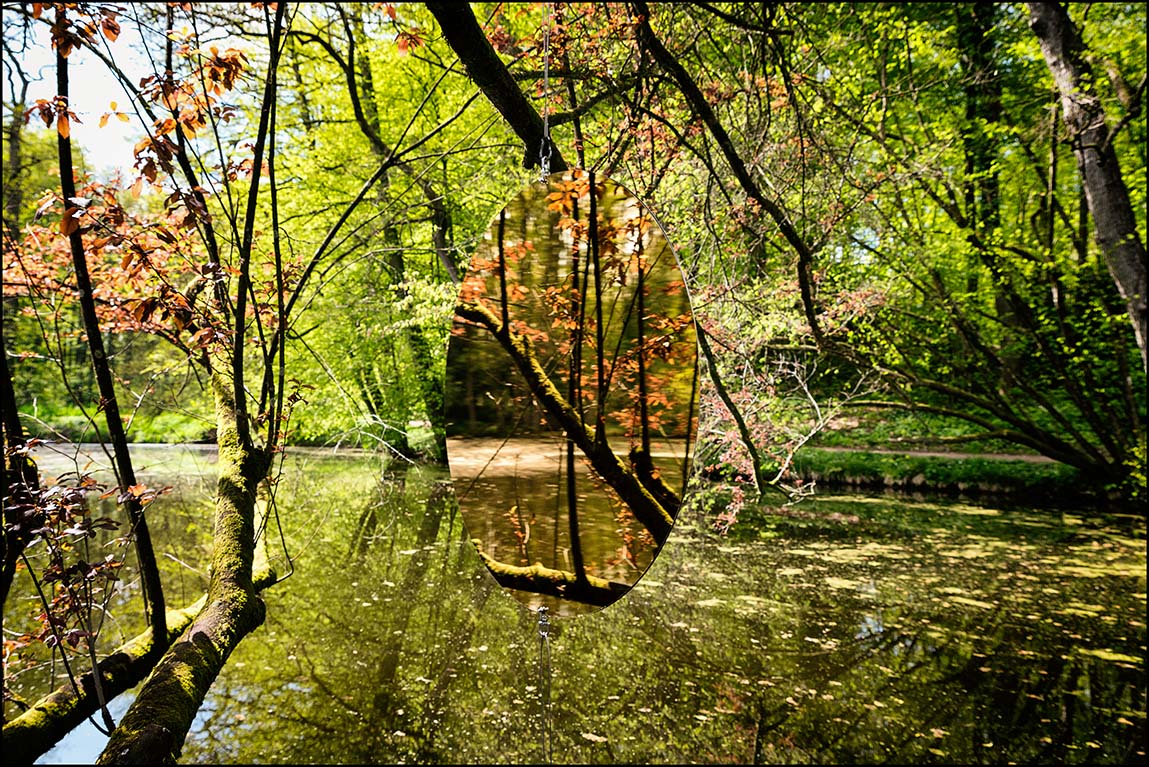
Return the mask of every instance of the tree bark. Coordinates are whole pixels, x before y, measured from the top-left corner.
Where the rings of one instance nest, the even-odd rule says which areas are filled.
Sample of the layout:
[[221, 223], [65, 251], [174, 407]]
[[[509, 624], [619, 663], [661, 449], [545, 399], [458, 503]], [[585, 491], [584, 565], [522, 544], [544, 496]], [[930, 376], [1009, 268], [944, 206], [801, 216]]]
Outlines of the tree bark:
[[1093, 74], [1084, 56], [1084, 46], [1077, 29], [1062, 6], [1054, 2], [1030, 2], [1028, 6], [1030, 17], [1030, 27], [1036, 36], [1060, 97], [1064, 119], [1070, 133], [1090, 213], [1094, 221], [1095, 239], [1103, 254], [1109, 271], [1128, 312], [1145, 369], [1146, 365], [1146, 254], [1112, 140], [1113, 136], [1105, 120], [1104, 109], [1093, 87]]
[[[120, 486], [119, 490], [131, 525], [147, 605], [155, 637], [166, 636], [165, 617], [166, 611], [161, 581], [146, 519], [140, 499], [130, 490], [137, 484], [112, 376], [95, 307], [95, 301], [89, 275], [79, 222], [72, 219], [68, 236], [81, 307], [81, 314], [91, 356], [91, 362], [98, 388], [101, 407], [104, 411]], [[70, 137], [57, 132], [58, 158], [66, 220], [79, 212], [76, 196]], [[68, 105], [69, 75], [67, 58], [57, 49], [56, 62], [58, 95]], [[58, 12], [58, 20], [64, 20], [64, 12], [61, 8]]]
[[[575, 573], [544, 567], [540, 562], [528, 567], [509, 565], [496, 560], [479, 549], [479, 557], [501, 586], [528, 592], [553, 596], [572, 601], [602, 607], [610, 605], [630, 590], [629, 585], [588, 575], [582, 580]], [[477, 550], [482, 541], [474, 540]]]
[[24, 97], [22, 93], [20, 99], [14, 104], [12, 121], [5, 128], [5, 137], [8, 147], [8, 155], [5, 172], [3, 198], [3, 228], [5, 236], [15, 238], [20, 226], [20, 215], [24, 202], [24, 187], [20, 175], [22, 171], [23, 122], [20, 116], [24, 106]]
[[40, 526], [38, 515], [32, 511], [39, 488], [39, 477], [35, 464], [22, 449], [26, 445], [25, 434], [18, 414], [14, 388], [5, 352], [0, 348], [0, 408], [2, 408], [3, 446], [5, 457], [3, 461], [3, 520], [4, 526], [2, 538], [3, 552], [2, 574], [0, 574], [0, 605], [5, 605], [20, 557], [31, 538], [31, 530]]
[[264, 622], [265, 608], [253, 585], [256, 490], [270, 466], [270, 454], [255, 447], [238, 424], [232, 382], [216, 373], [212, 380], [216, 405], [219, 452], [219, 470], [211, 577], [206, 604], [189, 626], [163, 656], [98, 758], [98, 764], [175, 764], [187, 734], [207, 691], [239, 641]]
[[[79, 695], [71, 683], [64, 684], [35, 703], [32, 707], [4, 725], [3, 732], [5, 759], [10, 764], [30, 764], [50, 749], [85, 719], [98, 711], [100, 707], [95, 690], [93, 672], [88, 672], [76, 680]], [[155, 643], [150, 628], [116, 649], [99, 663], [102, 690], [109, 700], [138, 684], [153, 667], [171, 641], [183, 631], [203, 606], [204, 597], [179, 611], [169, 611], [166, 617], [167, 636], [161, 644]]]
[[[485, 35], [467, 3], [427, 2], [426, 6], [435, 17], [446, 40], [465, 67], [470, 78], [507, 121], [510, 126], [525, 144], [523, 167], [538, 167], [540, 150], [544, 137], [543, 120], [528, 101]], [[557, 147], [551, 144], [550, 169], [552, 173], [564, 171], [569, 167]]]

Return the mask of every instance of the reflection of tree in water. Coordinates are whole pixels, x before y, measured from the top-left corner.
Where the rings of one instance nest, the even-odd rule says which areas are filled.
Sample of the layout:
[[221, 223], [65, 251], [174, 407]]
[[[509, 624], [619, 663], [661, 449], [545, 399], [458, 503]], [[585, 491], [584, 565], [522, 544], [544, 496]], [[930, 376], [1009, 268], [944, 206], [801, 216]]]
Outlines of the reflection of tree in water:
[[[691, 542], [661, 555], [645, 579], [626, 601], [575, 621], [555, 621], [553, 702], [555, 750], [573, 762], [654, 763], [1143, 763], [1145, 675], [1140, 661], [1118, 662], [1081, 651], [1101, 648], [1143, 658], [1144, 620], [1143, 532], [1122, 548], [1127, 575], [1058, 576], [1058, 570], [1093, 551], [1090, 537], [1079, 551], [1068, 551], [1038, 513], [1025, 516], [1027, 541], [1019, 544], [1003, 518], [975, 517], [978, 526], [949, 537], [934, 533], [954, 520], [897, 504], [881, 506], [880, 518], [908, 535], [861, 535], [860, 523], [827, 522], [831, 509], [858, 514], [876, 504], [859, 502], [844, 507], [819, 499], [820, 519], [782, 518], [767, 539], [703, 536], [683, 518], [681, 534]], [[320, 546], [300, 550], [298, 586], [277, 594], [270, 619], [212, 689], [201, 726], [184, 753], [189, 762], [380, 763], [523, 763], [538, 760], [535, 618], [475, 568], [476, 557], [450, 500], [436, 501], [438, 474], [410, 470], [403, 495], [395, 483], [374, 495], [387, 504], [361, 561], [344, 566], [373, 471], [361, 469], [325, 479], [321, 506], [333, 508]], [[1012, 543], [1011, 556], [1003, 561], [951, 558], [937, 552], [989, 538]], [[294, 503], [285, 485], [281, 499], [289, 528], [310, 535], [316, 502]], [[871, 551], [876, 538], [886, 553], [836, 564], [830, 553]], [[1067, 605], [1097, 603], [1095, 614], [1065, 614]], [[854, 583], [850, 588], [827, 588], [826, 576]], [[957, 593], [995, 608], [951, 601]], [[1100, 548], [1099, 562], [1116, 550]]]
[[[614, 583], [598, 577], [608, 567], [649, 561], [667, 536], [681, 502], [678, 491], [667, 483], [668, 460], [685, 468], [694, 419], [695, 336], [686, 292], [671, 252], [656, 223], [634, 197], [614, 183], [577, 170], [529, 187], [506, 207], [475, 254], [461, 292], [448, 362], [448, 435], [457, 438], [560, 435], [563, 463], [557, 490], [568, 521], [566, 540], [569, 564], [551, 557], [526, 558], [526, 518], [538, 515], [506, 497], [477, 500], [460, 493], [464, 517], [502, 516], [520, 545], [516, 562], [505, 561], [495, 552], [483, 550], [484, 561], [504, 586], [602, 606], [614, 601], [636, 581], [642, 570]], [[609, 527], [617, 540], [608, 555], [590, 559], [581, 539], [588, 527]], [[590, 467], [591, 494], [611, 498], [609, 509], [592, 513], [580, 499], [579, 463]], [[658, 451], [670, 438], [683, 441], [683, 454], [667, 458]], [[487, 472], [503, 471], [497, 451]]]

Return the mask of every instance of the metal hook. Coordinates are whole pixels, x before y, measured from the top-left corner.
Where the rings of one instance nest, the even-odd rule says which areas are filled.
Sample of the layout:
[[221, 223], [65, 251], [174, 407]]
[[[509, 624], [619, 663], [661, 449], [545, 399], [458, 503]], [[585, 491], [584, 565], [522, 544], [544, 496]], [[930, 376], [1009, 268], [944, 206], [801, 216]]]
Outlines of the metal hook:
[[550, 50], [550, 29], [553, 10], [553, 4], [546, 3], [547, 15], [544, 28], [543, 45], [544, 80], [543, 99], [543, 131], [539, 151], [540, 181], [545, 182], [550, 173], [550, 163], [552, 148], [549, 132], [549, 95], [550, 91], [549, 76]]
[[549, 637], [549, 619], [548, 614], [549, 608], [546, 606], [541, 606], [537, 608], [538, 622], [538, 626], [539, 636], [545, 639]]

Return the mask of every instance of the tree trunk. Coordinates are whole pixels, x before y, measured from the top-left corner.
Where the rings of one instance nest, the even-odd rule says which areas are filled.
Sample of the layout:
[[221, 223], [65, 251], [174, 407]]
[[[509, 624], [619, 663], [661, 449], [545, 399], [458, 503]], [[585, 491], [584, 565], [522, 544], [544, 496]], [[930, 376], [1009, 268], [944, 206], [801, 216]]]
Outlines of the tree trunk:
[[1060, 96], [1064, 118], [1070, 133], [1089, 209], [1094, 221], [1095, 238], [1104, 256], [1111, 276], [1126, 306], [1145, 369], [1146, 365], [1146, 254], [1112, 141], [1113, 135], [1106, 123], [1104, 109], [1092, 85], [1093, 75], [1084, 55], [1084, 47], [1076, 27], [1060, 4], [1049, 2], [1028, 3], [1031, 28], [1038, 40]]
[[[142, 503], [132, 489], [137, 484], [112, 376], [96, 311], [94, 295], [89, 275], [79, 222], [72, 218], [67, 232], [80, 302], [82, 319], [91, 357], [91, 364], [95, 377], [112, 447], [120, 493], [131, 525], [146, 602], [155, 637], [166, 637], [165, 617], [166, 612], [161, 580]], [[70, 136], [57, 132], [58, 160], [65, 211], [64, 220], [81, 212], [74, 202], [76, 195]], [[56, 62], [58, 95], [67, 105], [69, 92], [69, 72], [67, 58], [57, 49]], [[57, 14], [58, 24], [64, 19], [64, 10], [59, 10]]]
[[2, 575], [0, 573], [0, 606], [5, 604], [21, 556], [31, 537], [31, 530], [41, 526], [37, 515], [30, 517], [24, 514], [34, 506], [39, 489], [39, 477], [35, 464], [22, 449], [26, 445], [25, 434], [18, 414], [14, 388], [5, 352], [0, 348], [0, 404], [2, 408], [3, 446], [5, 457], [3, 461], [3, 537]]
[[[76, 687], [67, 682], [44, 697], [3, 727], [5, 761], [9, 764], [30, 764], [49, 750], [73, 729], [101, 709], [91, 671], [76, 678]], [[108, 701], [140, 683], [156, 663], [165, 649], [203, 607], [204, 597], [188, 607], [177, 611], [169, 611], [166, 617], [167, 635], [161, 644], [154, 643], [150, 627], [113, 651], [99, 663], [101, 687]]]
[[23, 181], [20, 177], [23, 162], [22, 151], [23, 144], [22, 140], [24, 123], [21, 118], [24, 98], [22, 94], [18, 102], [13, 105], [13, 118], [5, 130], [5, 137], [8, 147], [8, 154], [5, 164], [3, 200], [3, 229], [6, 236], [15, 238], [21, 223], [19, 219], [24, 203], [24, 192]]
[[610, 605], [630, 590], [630, 585], [606, 580], [595, 576], [586, 575], [584, 579], [571, 572], [548, 568], [539, 563], [526, 567], [509, 565], [495, 560], [480, 549], [481, 541], [474, 540], [480, 558], [499, 584], [507, 588], [553, 596], [572, 601], [602, 607]]
[[253, 580], [256, 492], [270, 465], [270, 454], [254, 446], [238, 422], [231, 381], [215, 373], [212, 378], [218, 424], [219, 468], [211, 577], [206, 605], [159, 662], [98, 759], [99, 764], [173, 764], [178, 759], [184, 740], [208, 690], [237, 643], [264, 621], [265, 606], [254, 590]]
[[[447, 42], [465, 67], [469, 76], [525, 144], [523, 167], [529, 168], [538, 166], [543, 137], [543, 120], [528, 101], [485, 35], [468, 4], [437, 2], [426, 2], [426, 6], [435, 17]], [[568, 170], [568, 166], [558, 149], [552, 145], [550, 156], [550, 169], [552, 173]]]

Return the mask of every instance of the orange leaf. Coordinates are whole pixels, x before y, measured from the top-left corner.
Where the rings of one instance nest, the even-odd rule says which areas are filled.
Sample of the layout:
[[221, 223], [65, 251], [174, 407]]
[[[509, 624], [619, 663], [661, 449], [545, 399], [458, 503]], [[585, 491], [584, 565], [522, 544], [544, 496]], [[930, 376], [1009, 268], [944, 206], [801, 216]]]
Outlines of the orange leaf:
[[60, 113], [57, 118], [57, 129], [60, 136], [65, 139], [68, 139], [70, 135], [70, 125], [68, 115], [65, 113]]
[[99, 123], [99, 127], [103, 129], [106, 125], [111, 114], [106, 113], [101, 116]]
[[206, 347], [214, 334], [212, 328], [204, 328], [194, 334], [189, 341], [189, 346], [194, 347]]
[[106, 38], [110, 41], [114, 42], [117, 38], [120, 32], [120, 27], [113, 17], [105, 16], [101, 22], [101, 30]]
[[60, 222], [60, 230], [63, 235], [68, 236], [79, 229], [79, 224], [74, 215], [81, 210], [77, 207], [68, 207]]

